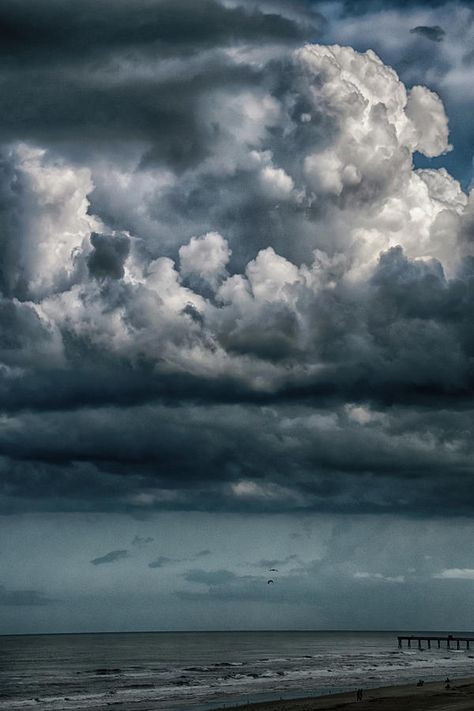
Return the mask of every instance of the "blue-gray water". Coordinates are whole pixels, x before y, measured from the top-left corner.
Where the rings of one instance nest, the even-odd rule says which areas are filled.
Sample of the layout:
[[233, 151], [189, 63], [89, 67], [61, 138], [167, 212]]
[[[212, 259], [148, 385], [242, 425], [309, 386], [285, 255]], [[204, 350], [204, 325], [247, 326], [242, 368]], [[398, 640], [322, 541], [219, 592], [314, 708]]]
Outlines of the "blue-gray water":
[[143, 708], [159, 711], [210, 708], [214, 705], [314, 694], [331, 693], [340, 690], [426, 680], [472, 675], [474, 667], [474, 654], [465, 650], [439, 650], [397, 649], [396, 632], [372, 633], [356, 632], [205, 632], [199, 633], [161, 633], [19, 636], [0, 636], [0, 711], [35, 708], [42, 711], [84, 709], [97, 711], [108, 707], [120, 709]]

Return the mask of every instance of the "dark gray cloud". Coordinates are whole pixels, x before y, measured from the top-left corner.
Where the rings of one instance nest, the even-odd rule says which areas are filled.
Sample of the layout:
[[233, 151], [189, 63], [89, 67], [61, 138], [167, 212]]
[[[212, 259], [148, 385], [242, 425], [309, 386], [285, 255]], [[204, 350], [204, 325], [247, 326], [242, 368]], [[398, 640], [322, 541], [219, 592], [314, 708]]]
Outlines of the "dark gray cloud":
[[[234, 405], [158, 405], [79, 411], [12, 415], [11, 424], [0, 437], [4, 457], [3, 480], [6, 510], [19, 506], [110, 510], [148, 507], [251, 510], [323, 509], [341, 511], [409, 511], [426, 514], [442, 501], [445, 513], [468, 512], [472, 504], [469, 475], [472, 449], [469, 433], [472, 413], [470, 405], [471, 370], [466, 356], [473, 346], [470, 331], [470, 262], [465, 265], [465, 276], [448, 282], [439, 263], [410, 261], [398, 247], [381, 256], [364, 299], [351, 311], [350, 294], [333, 293], [314, 326], [319, 333], [326, 333], [324, 357], [335, 364], [324, 379], [306, 380], [268, 394], [261, 405], [234, 398]], [[363, 332], [372, 348], [364, 355], [358, 344]], [[212, 391], [201, 390], [201, 398], [212, 402]], [[360, 402], [347, 410], [339, 401]], [[342, 342], [344, 359], [337, 363]], [[326, 420], [324, 401], [330, 409]], [[346, 314], [335, 321], [334, 314]]]
[[137, 535], [133, 538], [132, 543], [133, 544], [131, 545], [140, 547], [145, 546], [153, 542], [155, 538], [148, 536], [141, 536]]
[[129, 557], [129, 551], [124, 549], [122, 550], [115, 550], [108, 553], [102, 556], [93, 559], [89, 562], [96, 566], [100, 565], [113, 563], [124, 559]]
[[438, 25], [428, 26], [421, 25], [413, 28], [409, 32], [420, 35], [432, 41], [437, 42], [441, 42], [446, 34], [443, 28]]
[[139, 0], [132, 8], [122, 0], [95, 3], [90, 0], [82, 0], [66, 12], [61, 2], [21, 0], [1, 4], [0, 23], [2, 29], [0, 57], [0, 80], [3, 91], [10, 95], [10, 105], [0, 110], [0, 136], [7, 140], [26, 139], [58, 144], [77, 157], [96, 152], [98, 142], [104, 151], [120, 152], [123, 140], [149, 143], [146, 161], [159, 162], [182, 169], [207, 156], [212, 138], [201, 120], [201, 104], [206, 101], [208, 91], [220, 83], [230, 87], [251, 84], [256, 70], [244, 65], [237, 67], [227, 58], [226, 49], [250, 44], [294, 46], [316, 36], [321, 21], [317, 13], [285, 12], [281, 7], [274, 10], [243, 2], [232, 7], [215, 0], [196, 3], [189, 0]]
[[14, 301], [6, 299], [0, 299], [0, 350], [2, 362], [9, 365], [22, 367], [29, 358], [33, 350], [40, 360], [47, 357], [54, 340], [53, 334], [41, 320], [34, 308], [31, 304]]
[[91, 0], [83, 0], [67, 10], [60, 0], [32, 2], [28, 0], [6, 1], [1, 8], [2, 39], [0, 57], [9, 66], [15, 63], [30, 62], [54, 63], [60, 57], [83, 63], [85, 54], [93, 61], [115, 52], [155, 53], [163, 51], [173, 53], [248, 41], [301, 41], [308, 30], [303, 20], [318, 20], [315, 12], [304, 16], [296, 12], [291, 19], [285, 15], [285, 5], [265, 8], [256, 3], [243, 3], [230, 7], [216, 0], [205, 0], [197, 4], [187, 0], [139, 0], [132, 8], [122, 0], [95, 3]]
[[129, 253], [129, 239], [125, 236], [119, 235], [115, 236], [93, 233], [90, 239], [93, 249], [88, 258], [87, 262], [90, 274], [98, 279], [110, 278], [113, 279], [121, 279], [124, 275], [124, 263]]
[[159, 556], [159, 557], [152, 561], [148, 564], [148, 567], [153, 569], [158, 568], [162, 568], [170, 563], [176, 562], [175, 561], [175, 559], [164, 556]]
[[0, 606], [23, 607], [33, 607], [50, 605], [58, 601], [51, 599], [41, 592], [35, 590], [13, 589], [8, 589], [1, 585], [0, 586]]
[[155, 559], [148, 564], [148, 567], [153, 569], [158, 568], [162, 568], [171, 564], [184, 562], [185, 563], [193, 562], [209, 556], [211, 552], [208, 548], [200, 551], [193, 555], [186, 557], [175, 558], [164, 556], [160, 556]]
[[[270, 415], [266, 408], [211, 408], [207, 406], [187, 413], [182, 408], [137, 411], [133, 422], [130, 411], [120, 414], [107, 412], [87, 430], [73, 416], [68, 419], [89, 442], [90, 450], [82, 453], [83, 461], [68, 462], [63, 459], [71, 456], [72, 443], [65, 442], [62, 458], [53, 450], [47, 454], [55, 463], [39, 460], [40, 452], [33, 452], [30, 461], [4, 461], [2, 471], [4, 511], [14, 511], [16, 506], [39, 510], [62, 509], [145, 512], [154, 508], [175, 509], [258, 511], [318, 510], [354, 512], [404, 512], [425, 515], [442, 504], [445, 515], [469, 512], [473, 504], [469, 475], [472, 447], [469, 433], [472, 410], [456, 412], [451, 408], [430, 414], [423, 408], [395, 407], [372, 410], [359, 406], [334, 410], [330, 417], [321, 409], [281, 406]], [[186, 437], [187, 444], [194, 456], [176, 452], [186, 432], [197, 424], [207, 433]], [[156, 426], [145, 436], [139, 434], [152, 416]], [[46, 442], [43, 431], [43, 457], [57, 436]], [[130, 446], [139, 454], [130, 455]], [[62, 426], [67, 424], [61, 414]], [[173, 465], [172, 475], [166, 474]]]

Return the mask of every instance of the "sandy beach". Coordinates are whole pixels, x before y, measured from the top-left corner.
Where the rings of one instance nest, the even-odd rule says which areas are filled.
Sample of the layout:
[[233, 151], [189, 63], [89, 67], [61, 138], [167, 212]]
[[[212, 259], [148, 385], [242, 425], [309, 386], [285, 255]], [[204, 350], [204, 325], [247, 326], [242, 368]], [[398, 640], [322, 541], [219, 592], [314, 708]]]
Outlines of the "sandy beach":
[[373, 710], [388, 711], [426, 711], [430, 710], [443, 711], [461, 711], [474, 710], [474, 677], [451, 680], [451, 689], [446, 689], [444, 681], [427, 683], [420, 687], [415, 684], [377, 688], [364, 691], [362, 701], [356, 702], [356, 692], [336, 694], [323, 697], [276, 701], [251, 704], [246, 704], [244, 708], [250, 711], [328, 711], [334, 709], [356, 709], [360, 711]]

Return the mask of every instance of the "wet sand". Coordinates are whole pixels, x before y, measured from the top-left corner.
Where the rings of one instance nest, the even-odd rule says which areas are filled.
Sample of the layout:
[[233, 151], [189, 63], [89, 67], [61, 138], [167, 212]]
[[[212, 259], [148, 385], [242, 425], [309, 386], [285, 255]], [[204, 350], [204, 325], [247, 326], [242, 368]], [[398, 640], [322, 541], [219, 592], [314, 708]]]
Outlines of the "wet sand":
[[[417, 687], [416, 683], [409, 685], [385, 687], [374, 689], [364, 690], [362, 701], [356, 702], [356, 692], [337, 694], [321, 697], [267, 702], [252, 704], [243, 704], [241, 708], [250, 711], [322, 711], [352, 709], [356, 711], [466, 711], [474, 711], [474, 678], [470, 677], [451, 681], [451, 688], [447, 690], [444, 682], [427, 682], [421, 687]], [[226, 711], [230, 708], [227, 704]]]

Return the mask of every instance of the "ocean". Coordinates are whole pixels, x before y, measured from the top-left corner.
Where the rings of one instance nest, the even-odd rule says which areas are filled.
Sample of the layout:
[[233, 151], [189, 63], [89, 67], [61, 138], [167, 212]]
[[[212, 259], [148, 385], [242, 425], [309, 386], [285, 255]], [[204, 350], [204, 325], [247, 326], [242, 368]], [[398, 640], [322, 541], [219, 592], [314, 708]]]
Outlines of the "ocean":
[[0, 711], [28, 710], [59, 711], [143, 708], [159, 711], [200, 711], [252, 701], [331, 693], [344, 690], [402, 683], [416, 683], [417, 679], [432, 680], [472, 675], [474, 667], [474, 654], [467, 650], [397, 648], [397, 632], [308, 632], [209, 632], [93, 634], [19, 636], [0, 636]]

